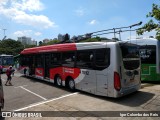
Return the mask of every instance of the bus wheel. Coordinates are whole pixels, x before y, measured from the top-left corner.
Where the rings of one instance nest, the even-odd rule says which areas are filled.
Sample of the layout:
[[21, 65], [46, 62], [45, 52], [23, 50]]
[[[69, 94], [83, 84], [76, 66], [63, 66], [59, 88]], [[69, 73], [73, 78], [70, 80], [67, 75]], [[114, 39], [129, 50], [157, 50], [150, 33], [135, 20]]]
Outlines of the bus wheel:
[[68, 82], [68, 86], [70, 90], [74, 91], [75, 89], [75, 83], [73, 79], [71, 78], [69, 78]]
[[61, 86], [62, 84], [62, 80], [60, 76], [58, 75], [55, 80], [56, 80], [56, 84], [57, 86]]

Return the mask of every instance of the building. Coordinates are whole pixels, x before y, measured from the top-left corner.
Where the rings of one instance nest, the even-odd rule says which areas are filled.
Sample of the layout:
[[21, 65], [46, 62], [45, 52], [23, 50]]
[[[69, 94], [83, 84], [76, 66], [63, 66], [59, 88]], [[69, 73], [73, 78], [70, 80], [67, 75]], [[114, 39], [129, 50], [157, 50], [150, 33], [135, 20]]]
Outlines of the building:
[[48, 39], [45, 39], [44, 38], [43, 43], [47, 43], [51, 40]]
[[62, 34], [58, 34], [58, 39], [59, 41], [63, 41], [64, 37]]
[[31, 45], [32, 44], [31, 41], [31, 37], [21, 36], [23, 37], [18, 37], [18, 41], [19, 41], [24, 45]]
[[56, 38], [52, 39], [55, 40], [59, 40]]
[[[58, 39], [59, 41], [63, 41], [65, 38], [65, 36], [67, 33], [63, 35], [62, 34], [58, 34]], [[68, 33], [68, 39], [70, 39], [70, 35]]]
[[23, 37], [18, 37], [18, 41], [19, 41], [24, 45], [37, 45], [37, 41], [33, 40], [32, 42], [31, 37], [21, 36]]
[[37, 41], [33, 40], [32, 43], [32, 45], [36, 45], [37, 47]]

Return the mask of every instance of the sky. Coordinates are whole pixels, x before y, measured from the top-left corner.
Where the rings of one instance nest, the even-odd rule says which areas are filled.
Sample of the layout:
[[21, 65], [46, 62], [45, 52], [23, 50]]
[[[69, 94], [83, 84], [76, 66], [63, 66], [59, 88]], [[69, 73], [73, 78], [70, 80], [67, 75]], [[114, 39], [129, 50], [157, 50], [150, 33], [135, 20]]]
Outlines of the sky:
[[[52, 39], [57, 38], [58, 34], [64, 34], [68, 33], [71, 37], [75, 35], [76, 36], [96, 31], [109, 29], [114, 28], [130, 26], [141, 21], [143, 26], [150, 18], [146, 18], [146, 16], [152, 9], [152, 3], [160, 4], [160, 0], [0, 0], [0, 39], [3, 39], [4, 35], [5, 35], [9, 38], [17, 40], [17, 37], [25, 36], [30, 37], [34, 40], [38, 41], [42, 41], [44, 39]], [[135, 31], [130, 33], [122, 33], [123, 39], [136, 36]], [[150, 33], [145, 33], [146, 36], [155, 35], [154, 31]], [[113, 35], [108, 35], [107, 37], [113, 37]], [[134, 27], [137, 28], [139, 27]]]

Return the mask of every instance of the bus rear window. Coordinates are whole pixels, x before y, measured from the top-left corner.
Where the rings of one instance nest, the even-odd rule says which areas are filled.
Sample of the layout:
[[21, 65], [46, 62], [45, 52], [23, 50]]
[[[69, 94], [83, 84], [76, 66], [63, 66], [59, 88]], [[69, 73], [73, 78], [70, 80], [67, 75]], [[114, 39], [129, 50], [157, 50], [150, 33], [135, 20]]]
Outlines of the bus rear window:
[[121, 47], [122, 53], [122, 57], [125, 58], [139, 58], [139, 55], [138, 46], [128, 45], [122, 45]]
[[123, 60], [124, 66], [125, 69], [129, 70], [133, 70], [138, 68], [140, 64], [140, 60]]
[[122, 44], [121, 47], [122, 54], [123, 60], [124, 68], [128, 70], [132, 70], [137, 69], [140, 65], [139, 53], [138, 46], [133, 44]]

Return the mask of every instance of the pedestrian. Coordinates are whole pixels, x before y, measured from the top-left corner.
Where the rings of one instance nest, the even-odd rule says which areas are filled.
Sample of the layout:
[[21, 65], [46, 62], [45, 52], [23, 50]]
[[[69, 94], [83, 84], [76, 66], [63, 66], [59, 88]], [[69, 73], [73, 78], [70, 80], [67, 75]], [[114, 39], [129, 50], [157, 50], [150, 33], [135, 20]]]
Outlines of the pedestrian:
[[11, 75], [13, 71], [12, 68], [12, 66], [10, 66], [7, 70], [6, 72], [7, 78], [6, 84], [4, 85], [8, 86], [7, 82], [8, 83], [10, 83], [8, 84], [12, 86], [12, 85], [11, 81], [12, 77]]
[[14, 76], [15, 69], [14, 68], [13, 66], [11, 72], [12, 72], [12, 76]]
[[27, 68], [24, 68], [24, 74], [26, 77]]
[[0, 78], [1, 80], [1, 76], [3, 69], [2, 71], [3, 68], [1, 64], [0, 66]]

